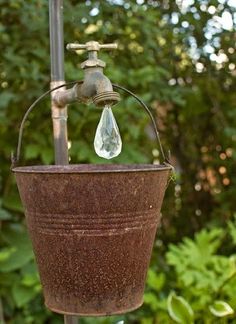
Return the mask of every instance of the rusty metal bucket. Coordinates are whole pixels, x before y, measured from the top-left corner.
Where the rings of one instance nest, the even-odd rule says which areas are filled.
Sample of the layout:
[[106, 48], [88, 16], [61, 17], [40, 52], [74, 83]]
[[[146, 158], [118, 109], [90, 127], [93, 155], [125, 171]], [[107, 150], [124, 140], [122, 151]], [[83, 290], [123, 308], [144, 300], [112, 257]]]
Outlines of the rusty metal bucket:
[[160, 218], [160, 211], [171, 167], [162, 165], [84, 165], [53, 166], [30, 166], [14, 168], [18, 187], [25, 211], [28, 227], [32, 241], [43, 289], [46, 305], [50, 309], [58, 313], [86, 316], [95, 316], [125, 313], [142, 305], [146, 274], [149, 264], [156, 231]]

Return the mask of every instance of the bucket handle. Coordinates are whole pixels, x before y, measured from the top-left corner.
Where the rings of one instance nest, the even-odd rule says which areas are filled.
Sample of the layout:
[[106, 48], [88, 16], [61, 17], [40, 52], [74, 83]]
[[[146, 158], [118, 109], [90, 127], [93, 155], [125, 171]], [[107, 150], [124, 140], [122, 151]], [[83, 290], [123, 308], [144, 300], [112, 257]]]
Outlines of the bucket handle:
[[[34, 101], [32, 105], [28, 108], [24, 115], [20, 125], [18, 140], [17, 146], [16, 155], [12, 152], [11, 157], [11, 163], [12, 161], [11, 169], [15, 167], [19, 164], [21, 154], [22, 140], [25, 123], [30, 113], [38, 103], [48, 95], [57, 90], [63, 87], [77, 84], [81, 84], [84, 82], [80, 80], [76, 81], [65, 83], [47, 91], [44, 93]], [[124, 87], [117, 84], [112, 84], [112, 86], [116, 89], [122, 90], [123, 91], [134, 97], [145, 110], [148, 114], [153, 125], [153, 129], [154, 129], [157, 140], [158, 145], [163, 159], [163, 163], [169, 166], [173, 167], [170, 162], [170, 155], [168, 152], [168, 159], [165, 155], [158, 131], [156, 122], [151, 112], [151, 111], [145, 103], [137, 96], [132, 92]]]

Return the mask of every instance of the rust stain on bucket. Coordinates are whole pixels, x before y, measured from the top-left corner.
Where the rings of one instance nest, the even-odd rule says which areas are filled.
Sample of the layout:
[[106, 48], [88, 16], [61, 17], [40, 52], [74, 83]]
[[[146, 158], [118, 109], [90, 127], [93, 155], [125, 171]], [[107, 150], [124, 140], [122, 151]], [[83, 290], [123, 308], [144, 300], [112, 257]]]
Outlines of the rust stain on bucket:
[[142, 304], [145, 281], [157, 227], [160, 219], [160, 211], [170, 170], [170, 167], [153, 165], [71, 165], [67, 166], [46, 166], [18, 167], [13, 169], [25, 211], [29, 232], [31, 237], [42, 284], [46, 304], [49, 309], [59, 313], [86, 316], [95, 316], [119, 314], [128, 312], [137, 308]]

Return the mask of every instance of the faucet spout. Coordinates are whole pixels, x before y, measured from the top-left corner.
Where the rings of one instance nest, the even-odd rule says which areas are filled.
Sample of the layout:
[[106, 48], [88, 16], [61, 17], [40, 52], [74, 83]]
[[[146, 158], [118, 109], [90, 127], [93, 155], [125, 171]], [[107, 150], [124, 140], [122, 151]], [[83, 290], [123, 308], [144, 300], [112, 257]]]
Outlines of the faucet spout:
[[95, 95], [108, 91], [113, 91], [112, 85], [110, 81], [103, 73], [103, 71], [101, 67], [95, 67], [91, 68], [87, 68], [83, 71], [85, 71], [85, 75], [84, 82], [81, 87], [81, 92], [84, 98], [92, 99]]
[[92, 67], [94, 68], [89, 68], [85, 69], [85, 78], [84, 82], [81, 87], [81, 93], [85, 100], [88, 99], [88, 100], [92, 99], [92, 100], [96, 106], [103, 106], [107, 104], [113, 105], [119, 101], [120, 97], [118, 93], [113, 91], [113, 88], [111, 82], [108, 77], [106, 77], [103, 73], [103, 69], [100, 67]]

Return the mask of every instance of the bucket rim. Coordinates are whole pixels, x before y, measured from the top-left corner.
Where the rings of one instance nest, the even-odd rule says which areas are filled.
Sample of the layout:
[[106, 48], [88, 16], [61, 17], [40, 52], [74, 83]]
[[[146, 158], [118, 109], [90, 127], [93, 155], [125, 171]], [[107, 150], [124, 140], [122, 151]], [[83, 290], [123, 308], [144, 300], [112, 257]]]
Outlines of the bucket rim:
[[163, 164], [71, 164], [67, 165], [40, 165], [26, 166], [14, 167], [11, 172], [18, 173], [32, 173], [37, 174], [41, 173], [46, 174], [75, 174], [108, 173], [118, 173], [141, 172], [165, 171], [169, 171], [173, 168], [171, 166]]

